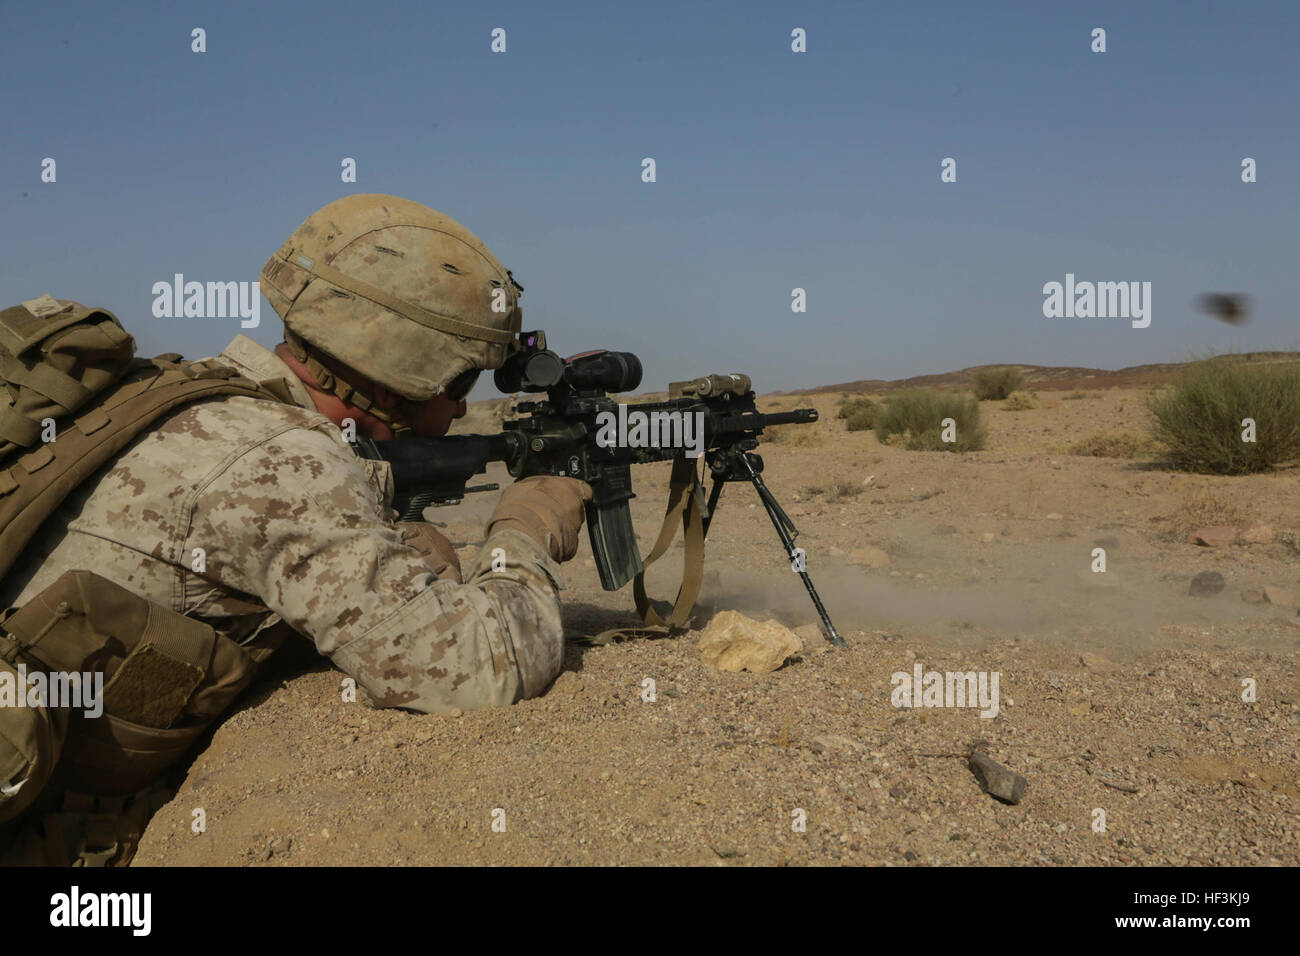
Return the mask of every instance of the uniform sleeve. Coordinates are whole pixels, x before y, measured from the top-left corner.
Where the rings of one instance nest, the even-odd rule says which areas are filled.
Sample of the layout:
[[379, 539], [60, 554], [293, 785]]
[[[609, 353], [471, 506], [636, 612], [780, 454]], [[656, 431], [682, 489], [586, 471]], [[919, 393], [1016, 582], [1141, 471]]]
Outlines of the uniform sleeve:
[[507, 530], [493, 535], [483, 546], [475, 563], [464, 571], [465, 583], [437, 579], [418, 551], [405, 545], [352, 452], [334, 437], [319, 431], [293, 428], [243, 453], [213, 479], [197, 498], [187, 545], [206, 549], [208, 575], [224, 585], [257, 596], [353, 678], [373, 705], [433, 712], [507, 704], [540, 694], [561, 671], [564, 633], [558, 606], [560, 567], [529, 536]]

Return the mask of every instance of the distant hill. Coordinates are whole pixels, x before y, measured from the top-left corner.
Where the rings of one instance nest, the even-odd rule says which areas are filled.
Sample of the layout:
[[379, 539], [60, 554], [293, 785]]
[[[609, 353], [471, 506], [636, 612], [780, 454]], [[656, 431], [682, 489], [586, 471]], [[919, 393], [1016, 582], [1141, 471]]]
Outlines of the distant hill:
[[[975, 366], [944, 373], [919, 376], [897, 380], [862, 380], [820, 386], [778, 394], [804, 394], [828, 392], [884, 392], [908, 388], [929, 387], [944, 388], [970, 385], [975, 373], [984, 368], [1015, 367], [1022, 371], [1027, 385], [1035, 389], [1064, 390], [1151, 386], [1167, 383], [1191, 363], [1170, 363], [1142, 365], [1113, 370], [1077, 367], [1058, 367], [1001, 363], [997, 365]], [[1237, 355], [1243, 361], [1262, 364], [1300, 362], [1300, 352], [1250, 352]]]

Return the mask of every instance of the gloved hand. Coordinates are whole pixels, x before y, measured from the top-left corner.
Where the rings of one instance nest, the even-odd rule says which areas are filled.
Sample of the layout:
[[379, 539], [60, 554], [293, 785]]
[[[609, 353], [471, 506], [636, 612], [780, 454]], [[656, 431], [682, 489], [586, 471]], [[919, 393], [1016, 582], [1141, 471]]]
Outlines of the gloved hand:
[[571, 559], [576, 552], [585, 514], [583, 504], [592, 499], [592, 490], [588, 484], [577, 479], [552, 476], [532, 476], [518, 481], [506, 489], [494, 514], [487, 525], [486, 534], [489, 538], [495, 530], [512, 529], [528, 535], [546, 549], [554, 560], [562, 562]]
[[456, 551], [448, 539], [432, 525], [423, 521], [398, 522], [398, 527], [402, 532], [404, 543], [423, 554], [426, 563], [439, 578], [450, 578], [458, 583], [462, 582], [461, 569]]

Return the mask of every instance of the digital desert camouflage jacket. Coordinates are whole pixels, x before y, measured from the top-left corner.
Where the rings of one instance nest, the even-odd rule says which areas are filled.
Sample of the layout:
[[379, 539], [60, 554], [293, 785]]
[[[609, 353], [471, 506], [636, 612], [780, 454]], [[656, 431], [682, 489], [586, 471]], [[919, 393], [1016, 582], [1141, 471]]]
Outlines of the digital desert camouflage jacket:
[[[433, 712], [507, 704], [541, 693], [562, 669], [563, 633], [558, 604], [560, 568], [533, 540], [517, 532], [498, 532], [481, 548], [474, 564], [463, 571], [465, 584], [437, 577], [391, 521], [392, 481], [386, 463], [363, 462], [351, 452], [338, 427], [316, 411], [305, 388], [276, 355], [241, 334], [220, 358], [257, 382], [284, 378], [296, 406], [236, 396], [189, 405], [145, 433], [124, 451], [99, 479], [76, 492], [43, 528], [5, 582], [1, 606], [20, 605], [70, 569], [90, 569], [164, 606], [210, 623], [222, 635], [242, 644], [282, 618], [355, 680], [373, 705]], [[493, 548], [504, 550], [506, 570], [491, 570]], [[192, 570], [201, 554], [204, 571]]]

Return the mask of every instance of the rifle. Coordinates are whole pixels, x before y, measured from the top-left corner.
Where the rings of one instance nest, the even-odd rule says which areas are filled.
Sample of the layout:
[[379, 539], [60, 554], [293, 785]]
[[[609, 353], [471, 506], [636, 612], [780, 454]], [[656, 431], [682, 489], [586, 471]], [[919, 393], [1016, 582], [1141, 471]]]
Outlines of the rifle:
[[[503, 422], [502, 433], [379, 441], [363, 437], [352, 444], [358, 456], [390, 463], [396, 489], [395, 505], [403, 520], [420, 520], [428, 506], [460, 503], [466, 493], [498, 489], [498, 484], [468, 485], [492, 461], [504, 462], [513, 478], [544, 474], [578, 478], [590, 484], [594, 496], [585, 508], [591, 546], [603, 589], [613, 591], [634, 580], [637, 606], [648, 626], [683, 626], [698, 594], [702, 572], [704, 539], [725, 484], [744, 481], [752, 484], [816, 609], [830, 644], [844, 646], [806, 570], [804, 552], [794, 545], [799, 532], [762, 479], [763, 460], [755, 451], [765, 427], [816, 422], [818, 411], [808, 408], [770, 414], [758, 412], [749, 376], [737, 373], [670, 383], [668, 400], [627, 406], [610, 397], [637, 389], [642, 379], [641, 363], [633, 353], [597, 350], [563, 359], [547, 348], [544, 332], [522, 332], [515, 350], [495, 373], [495, 383], [502, 393], [546, 393], [543, 400], [518, 402], [515, 412], [522, 417]], [[658, 542], [643, 562], [630, 515], [632, 464], [674, 461], [669, 505]], [[644, 568], [667, 551], [679, 515], [686, 535], [686, 569], [672, 614], [665, 623], [652, 607], [643, 589]], [[713, 482], [706, 505], [695, 459], [703, 455]]]

